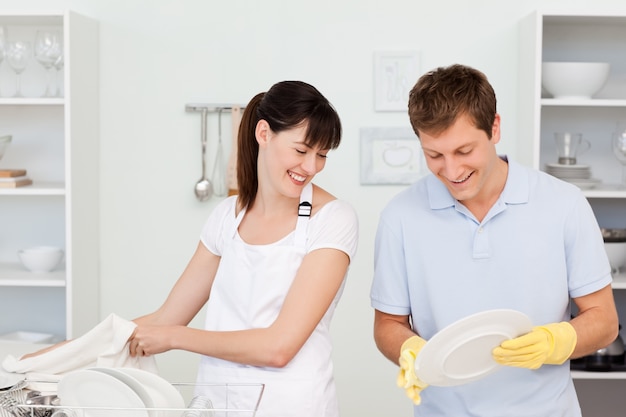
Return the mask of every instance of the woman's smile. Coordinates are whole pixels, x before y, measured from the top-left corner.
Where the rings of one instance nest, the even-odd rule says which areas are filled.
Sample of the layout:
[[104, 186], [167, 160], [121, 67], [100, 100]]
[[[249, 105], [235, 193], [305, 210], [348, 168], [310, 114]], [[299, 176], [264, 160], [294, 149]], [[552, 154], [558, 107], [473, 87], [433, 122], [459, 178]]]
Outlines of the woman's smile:
[[306, 180], [306, 176], [303, 176], [299, 175], [292, 171], [288, 171], [288, 175], [294, 180], [302, 183]]

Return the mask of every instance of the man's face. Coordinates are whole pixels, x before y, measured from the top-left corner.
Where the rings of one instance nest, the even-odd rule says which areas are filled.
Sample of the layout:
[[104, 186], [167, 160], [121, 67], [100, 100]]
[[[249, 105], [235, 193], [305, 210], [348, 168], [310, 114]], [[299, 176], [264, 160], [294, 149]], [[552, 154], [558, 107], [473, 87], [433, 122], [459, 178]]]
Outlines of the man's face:
[[460, 115], [451, 127], [436, 136], [420, 131], [421, 144], [429, 170], [444, 184], [455, 199], [467, 205], [475, 201], [491, 200], [491, 194], [492, 187], [487, 186], [495, 181], [491, 175], [499, 159], [495, 147], [500, 139], [500, 117], [496, 115], [490, 139], [484, 131], [475, 127], [470, 118], [465, 115]]

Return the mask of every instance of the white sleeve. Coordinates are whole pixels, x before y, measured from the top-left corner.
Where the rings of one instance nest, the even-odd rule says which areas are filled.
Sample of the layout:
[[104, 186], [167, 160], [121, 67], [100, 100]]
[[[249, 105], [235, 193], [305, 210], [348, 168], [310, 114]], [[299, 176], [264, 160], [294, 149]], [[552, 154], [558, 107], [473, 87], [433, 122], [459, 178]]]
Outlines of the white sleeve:
[[358, 219], [355, 209], [348, 203], [341, 200], [333, 200], [320, 209], [320, 211], [311, 218], [309, 222], [309, 228], [307, 244], [307, 252], [323, 248], [331, 248], [340, 250], [347, 254], [351, 261], [356, 254], [358, 243]]
[[218, 204], [212, 211], [204, 225], [200, 236], [200, 240], [209, 251], [221, 257], [225, 237], [225, 233], [232, 229], [235, 218], [235, 209], [237, 196], [231, 196]]

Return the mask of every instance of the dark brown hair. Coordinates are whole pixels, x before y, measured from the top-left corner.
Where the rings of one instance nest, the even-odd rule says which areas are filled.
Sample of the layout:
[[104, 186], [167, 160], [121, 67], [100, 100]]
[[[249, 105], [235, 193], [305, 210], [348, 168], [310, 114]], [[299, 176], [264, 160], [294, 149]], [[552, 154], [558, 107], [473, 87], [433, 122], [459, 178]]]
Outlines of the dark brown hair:
[[491, 138], [493, 124], [495, 120], [497, 102], [495, 93], [485, 74], [468, 66], [456, 64], [446, 67], [440, 67], [421, 76], [409, 94], [408, 111], [410, 121], [414, 131], [418, 136], [420, 131], [435, 135], [441, 133], [451, 126], [460, 115], [467, 115], [477, 128], [486, 132], [488, 137]]
[[337, 148], [340, 143], [342, 132], [340, 119], [336, 111], [327, 99], [314, 87], [304, 82], [298, 81], [283, 81], [273, 85], [267, 93], [260, 93], [253, 97], [244, 110], [238, 134], [237, 173], [238, 192], [239, 196], [238, 204], [240, 209], [251, 207], [255, 199], [258, 187], [257, 161], [259, 148], [255, 135], [257, 123], [261, 120], [267, 121], [271, 130], [276, 133], [306, 124], [305, 142], [307, 146], [320, 148], [326, 150]]

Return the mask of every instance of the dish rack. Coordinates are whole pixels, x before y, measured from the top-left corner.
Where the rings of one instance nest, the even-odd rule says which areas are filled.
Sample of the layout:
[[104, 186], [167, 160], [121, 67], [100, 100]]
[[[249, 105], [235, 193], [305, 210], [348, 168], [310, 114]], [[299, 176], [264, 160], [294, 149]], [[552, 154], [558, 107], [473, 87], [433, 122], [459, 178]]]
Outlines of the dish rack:
[[[170, 408], [150, 407], [135, 408], [106, 406], [108, 407], [74, 406], [63, 405], [62, 401], [49, 404], [26, 404], [26, 399], [29, 391], [28, 384], [35, 381], [25, 381], [23, 386], [17, 386], [9, 390], [0, 391], [0, 417], [254, 417], [262, 397], [265, 385], [261, 383], [239, 383], [217, 384], [185, 383], [172, 383], [182, 396], [187, 406], [183, 408]], [[210, 392], [214, 394], [211, 398], [203, 393]], [[207, 397], [210, 401], [206, 402]]]

